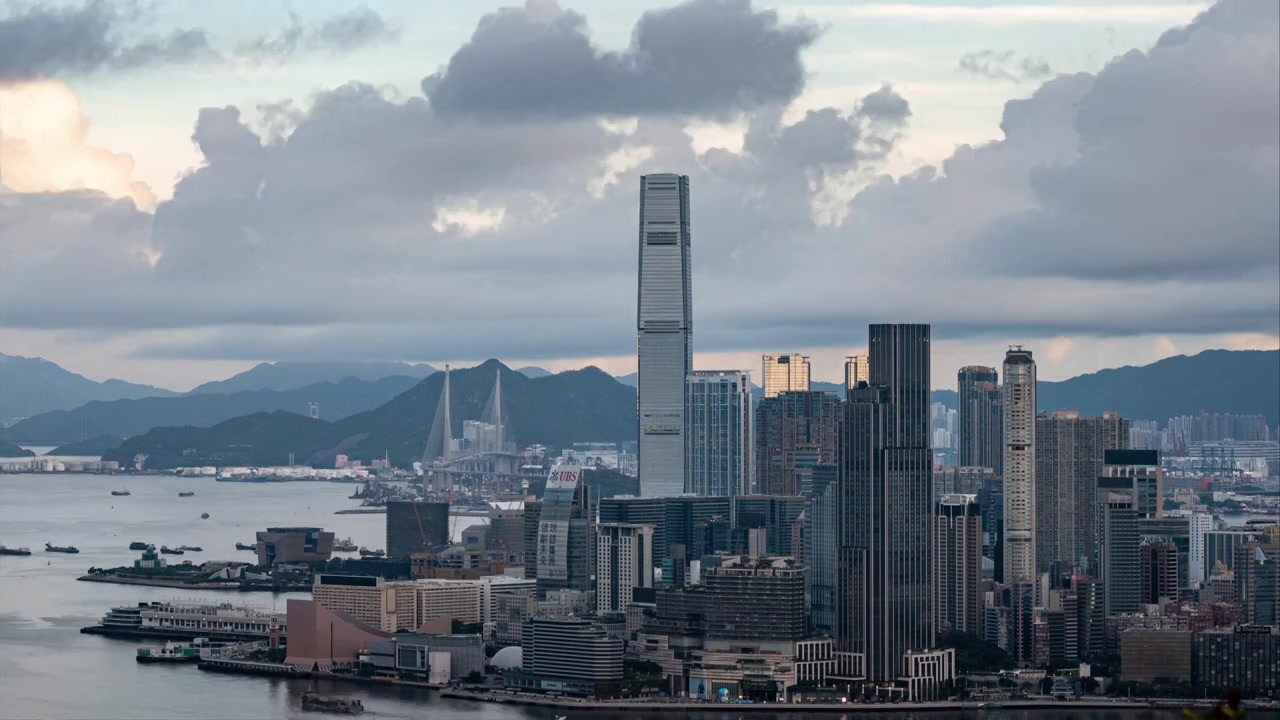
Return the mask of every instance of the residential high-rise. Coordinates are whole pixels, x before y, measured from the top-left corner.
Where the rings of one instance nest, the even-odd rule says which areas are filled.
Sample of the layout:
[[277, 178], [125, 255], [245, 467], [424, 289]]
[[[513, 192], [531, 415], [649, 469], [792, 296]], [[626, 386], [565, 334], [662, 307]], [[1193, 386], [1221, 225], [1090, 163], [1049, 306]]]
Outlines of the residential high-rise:
[[1006, 584], [1034, 583], [1036, 577], [1035, 540], [1037, 528], [1035, 524], [1036, 366], [1031, 352], [1016, 346], [1007, 352], [1003, 368], [1004, 384], [1002, 389], [1004, 450], [1003, 455], [1004, 479], [1003, 485], [1005, 530], [1003, 539], [1005, 547], [1004, 575]]
[[632, 602], [633, 593], [636, 588], [653, 588], [653, 526], [633, 524], [602, 524], [597, 525], [597, 611], [601, 613], [623, 613]]
[[983, 611], [982, 600], [982, 520], [978, 503], [973, 495], [946, 495], [938, 503], [934, 530], [935, 596], [935, 625], [938, 632], [957, 631], [981, 635]]
[[637, 395], [638, 405], [639, 470], [642, 495], [658, 497], [679, 495], [684, 491], [685, 429], [685, 381], [692, 368], [692, 315], [689, 177], [671, 174], [642, 175], [639, 214], [639, 272], [637, 353], [638, 357]]
[[762, 399], [756, 413], [756, 493], [775, 495], [803, 495], [814, 465], [835, 464], [841, 417], [841, 398], [826, 392], [783, 392], [775, 397]]
[[1128, 448], [1128, 421], [1108, 410], [1099, 418], [1082, 417], [1076, 410], [1055, 410], [1051, 416], [1036, 417], [1035, 424], [1034, 476], [1035, 548], [1037, 572], [1045, 572], [1056, 560], [1080, 567], [1091, 567], [1095, 551], [1097, 478], [1103, 475], [1105, 455], [1113, 450]]
[[686, 389], [686, 429], [685, 492], [703, 496], [735, 496], [750, 493], [755, 457], [755, 434], [750, 372], [735, 371], [696, 371], [688, 374]]
[[995, 368], [980, 366], [966, 366], [959, 370], [957, 379], [958, 399], [958, 465], [964, 467], [979, 467], [992, 468], [997, 475], [1001, 475], [1004, 449], [1003, 435], [1001, 430], [1002, 414], [998, 374]]
[[1195, 513], [1189, 517], [1189, 538], [1190, 552], [1189, 567], [1190, 581], [1196, 585], [1204, 582], [1207, 578], [1207, 572], [1210, 568], [1206, 566], [1206, 535], [1214, 529], [1214, 516], [1206, 513]]
[[810, 365], [807, 357], [796, 354], [785, 355], [765, 354], [762, 360], [762, 373], [763, 393], [765, 398], [772, 398], [783, 392], [807, 392], [810, 388]]
[[840, 515], [837, 553], [836, 652], [864, 655], [866, 680], [876, 683], [889, 682], [914, 672], [907, 654], [932, 650], [935, 642], [934, 603], [932, 455], [930, 445], [930, 326], [915, 324], [880, 324], [869, 326], [870, 383], [849, 391], [840, 451]]
[[870, 382], [870, 376], [869, 361], [867, 355], [855, 355], [853, 356], [846, 356], [845, 369], [845, 385], [846, 391], [857, 387], [860, 382]]

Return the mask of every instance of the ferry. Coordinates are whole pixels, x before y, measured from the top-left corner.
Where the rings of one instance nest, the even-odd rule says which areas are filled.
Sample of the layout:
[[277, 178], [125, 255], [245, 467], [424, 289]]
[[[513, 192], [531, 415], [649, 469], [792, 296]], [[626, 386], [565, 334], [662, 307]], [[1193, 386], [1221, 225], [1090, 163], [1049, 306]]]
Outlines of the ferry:
[[256, 551], [256, 545], [252, 544], [248, 544], [236, 542], [234, 547], [238, 550]]
[[111, 496], [130, 496], [131, 494], [129, 490], [125, 489], [123, 490], [115, 490], [111, 491]]
[[335, 541], [332, 547], [333, 551], [342, 552], [355, 552], [359, 550], [358, 546], [352, 542], [350, 538]]
[[130, 543], [129, 549], [134, 551], [152, 549], [155, 547], [148, 543], [135, 541]]
[[372, 550], [362, 547], [358, 550], [360, 557], [382, 557], [386, 554], [381, 550]]
[[11, 547], [0, 545], [0, 555], [21, 556], [27, 556], [31, 555], [30, 549], [25, 547]]
[[47, 542], [44, 549], [48, 552], [64, 553], [69, 554], [75, 554], [79, 553], [79, 550], [73, 546], [67, 546], [63, 547], [59, 546], [55, 546]]
[[204, 638], [197, 638], [195, 643], [167, 642], [163, 648], [138, 648], [136, 656], [136, 663], [172, 663], [195, 662], [200, 660], [198, 642]]
[[205, 512], [201, 514], [201, 519], [207, 519], [211, 516], [206, 512]]
[[361, 701], [357, 699], [341, 698], [323, 696], [309, 690], [304, 692], [301, 698], [301, 706], [304, 711], [315, 712], [325, 712], [343, 714], [362, 714], [364, 709]]
[[180, 549], [173, 549], [166, 546], [161, 546], [160, 553], [165, 554], [181, 555], [184, 554], [184, 550]]
[[181, 545], [177, 550], [183, 551], [198, 552], [202, 552], [203, 548], [199, 546], [193, 546]]
[[193, 497], [196, 493], [193, 491], [180, 491], [178, 494], [179, 497]]

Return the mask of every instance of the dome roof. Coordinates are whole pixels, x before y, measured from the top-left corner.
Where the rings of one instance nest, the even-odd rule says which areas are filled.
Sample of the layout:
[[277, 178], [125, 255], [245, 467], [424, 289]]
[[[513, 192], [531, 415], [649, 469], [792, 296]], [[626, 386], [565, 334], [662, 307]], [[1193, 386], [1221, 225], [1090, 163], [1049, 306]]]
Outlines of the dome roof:
[[518, 669], [522, 667], [522, 648], [517, 646], [511, 646], [500, 650], [490, 659], [490, 665], [500, 669]]

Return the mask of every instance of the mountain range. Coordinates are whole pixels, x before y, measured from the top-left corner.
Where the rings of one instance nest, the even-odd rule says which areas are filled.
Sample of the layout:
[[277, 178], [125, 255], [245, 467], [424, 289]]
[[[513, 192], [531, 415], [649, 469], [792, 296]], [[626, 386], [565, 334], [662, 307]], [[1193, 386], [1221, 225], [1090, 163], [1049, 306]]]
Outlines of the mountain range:
[[173, 396], [179, 394], [172, 391], [147, 385], [136, 384], [114, 379], [98, 382], [66, 370], [54, 363], [40, 358], [29, 358], [0, 354], [0, 424], [9, 419], [27, 417], [52, 410], [73, 408], [95, 400], [113, 400], [125, 398], [160, 397]]
[[[421, 459], [440, 397], [444, 375], [436, 372], [378, 407], [331, 422], [279, 410], [236, 417], [209, 427], [158, 427], [127, 440], [103, 457], [129, 462], [140, 452], [149, 455], [147, 467], [164, 468], [185, 465], [259, 465], [284, 464], [292, 452], [297, 462], [329, 467], [339, 452], [366, 461], [386, 455], [399, 467]], [[512, 370], [494, 359], [477, 366], [450, 373], [452, 437], [461, 437], [463, 421], [480, 419], [498, 372], [502, 378], [504, 423], [508, 426], [508, 439], [522, 446], [538, 443], [560, 448], [579, 441], [615, 442], [636, 439], [635, 392], [595, 367], [532, 378]]]
[[90, 402], [71, 410], [59, 410], [28, 417], [1, 432], [10, 441], [31, 444], [55, 444], [83, 438], [105, 435], [127, 437], [143, 433], [157, 426], [189, 426], [208, 427], [228, 419], [257, 412], [283, 410], [309, 416], [311, 402], [316, 403], [320, 418], [336, 420], [381, 405], [416, 384], [420, 380], [397, 374], [370, 381], [348, 376], [335, 382], [324, 381], [289, 390], [247, 389], [226, 394], [196, 393], [173, 397], [158, 397]]

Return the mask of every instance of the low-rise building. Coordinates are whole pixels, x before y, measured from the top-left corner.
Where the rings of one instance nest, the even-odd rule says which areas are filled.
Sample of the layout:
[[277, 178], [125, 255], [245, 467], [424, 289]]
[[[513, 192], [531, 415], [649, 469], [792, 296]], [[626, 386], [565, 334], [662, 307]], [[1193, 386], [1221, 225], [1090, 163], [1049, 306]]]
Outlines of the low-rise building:
[[1199, 686], [1216, 689], [1237, 688], [1250, 692], [1280, 689], [1280, 637], [1271, 627], [1240, 625], [1230, 631], [1218, 630], [1201, 632], [1196, 642], [1196, 681]]
[[519, 689], [601, 697], [614, 697], [620, 689], [623, 678], [623, 641], [609, 636], [605, 627], [587, 618], [533, 618], [524, 626], [521, 671], [509, 673], [503, 678], [505, 686]]
[[1162, 682], [1190, 682], [1192, 678], [1192, 632], [1184, 630], [1151, 629], [1133, 628], [1120, 634], [1121, 680], [1127, 682], [1151, 683]]
[[282, 563], [306, 563], [325, 562], [330, 559], [334, 540], [334, 533], [313, 527], [277, 527], [258, 532], [256, 547], [258, 565], [268, 567]]
[[479, 634], [435, 634], [397, 633], [394, 637], [372, 644], [365, 661], [375, 673], [393, 674], [402, 678], [441, 684], [466, 677], [472, 673], [483, 673], [486, 661], [483, 639]]

